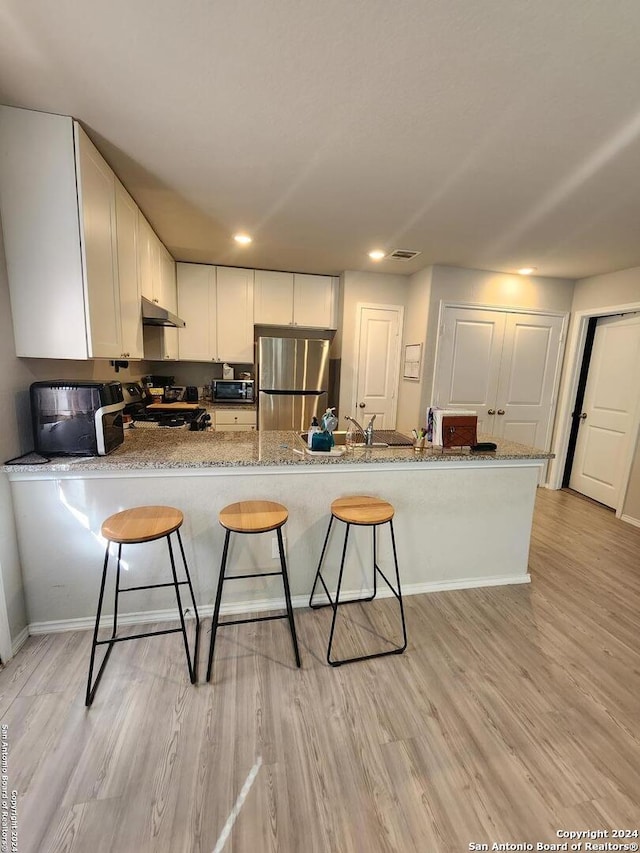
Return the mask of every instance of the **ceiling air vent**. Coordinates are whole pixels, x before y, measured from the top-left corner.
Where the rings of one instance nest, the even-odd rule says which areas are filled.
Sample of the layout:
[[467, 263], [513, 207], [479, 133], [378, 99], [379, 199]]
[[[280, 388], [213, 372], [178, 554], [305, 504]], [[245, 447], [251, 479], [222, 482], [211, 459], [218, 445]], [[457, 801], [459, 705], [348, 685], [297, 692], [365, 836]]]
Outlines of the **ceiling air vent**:
[[417, 251], [401, 249], [396, 249], [387, 254], [386, 259], [391, 259], [405, 261], [409, 261], [413, 259], [422, 252]]

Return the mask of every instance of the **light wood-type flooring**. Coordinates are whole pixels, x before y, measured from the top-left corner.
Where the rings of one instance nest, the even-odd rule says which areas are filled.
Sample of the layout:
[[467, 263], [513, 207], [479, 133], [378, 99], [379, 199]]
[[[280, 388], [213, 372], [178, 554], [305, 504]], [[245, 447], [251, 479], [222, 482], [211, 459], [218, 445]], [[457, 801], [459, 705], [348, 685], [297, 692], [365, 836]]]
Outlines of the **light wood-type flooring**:
[[[91, 632], [34, 637], [0, 675], [0, 715], [9, 732], [9, 789], [17, 789], [21, 853], [54, 851], [144, 853], [213, 851], [244, 785], [246, 796], [224, 849], [238, 853], [305, 853], [393, 851], [431, 853], [469, 851], [471, 843], [559, 841], [557, 830], [640, 829], [640, 530], [617, 520], [609, 510], [569, 493], [539, 490], [530, 560], [532, 584], [406, 597], [409, 645], [405, 654], [332, 669], [323, 660], [331, 612], [296, 610], [302, 669], [296, 670], [286, 620], [220, 629], [212, 684], [190, 685], [179, 634], [116, 646], [90, 711], [83, 704]], [[375, 643], [377, 629], [394, 634], [395, 601], [389, 599], [347, 609], [354, 629], [342, 633], [345, 652], [356, 633]], [[200, 679], [204, 675], [210, 620], [203, 623]], [[244, 783], [261, 758], [252, 787]]]

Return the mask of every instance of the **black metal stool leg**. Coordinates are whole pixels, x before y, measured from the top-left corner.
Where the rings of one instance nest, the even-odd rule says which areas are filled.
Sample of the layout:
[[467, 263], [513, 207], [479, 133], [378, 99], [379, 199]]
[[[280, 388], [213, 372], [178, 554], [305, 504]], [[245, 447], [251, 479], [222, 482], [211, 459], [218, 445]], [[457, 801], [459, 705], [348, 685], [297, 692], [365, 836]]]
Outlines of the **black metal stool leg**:
[[188, 585], [195, 615], [196, 627], [194, 655], [193, 669], [197, 673], [200, 631], [200, 621], [195, 599], [194, 593], [184, 549], [179, 528], [176, 532], [180, 549], [183, 565]]
[[337, 616], [342, 581], [346, 556], [349, 533], [351, 524], [347, 523], [346, 528], [341, 561], [338, 579], [335, 602], [333, 604], [333, 613], [327, 652], [327, 662], [332, 666], [340, 665], [341, 661], [331, 661], [331, 655], [332, 645]]
[[214, 651], [215, 641], [218, 624], [222, 593], [225, 572], [231, 531], [227, 529], [226, 531], [222, 559], [212, 622], [211, 635], [209, 650], [206, 680], [210, 681]]
[[181, 628], [191, 683], [194, 684], [196, 679], [195, 665], [192, 663], [189, 648], [184, 617], [179, 589], [178, 581], [170, 535], [169, 533], [166, 537], [168, 546], [171, 567], [180, 620]]
[[292, 606], [285, 555], [284, 552], [281, 527], [277, 527], [277, 534], [278, 546], [282, 571], [283, 582], [285, 593], [285, 599], [292, 640], [296, 663], [298, 668], [301, 666]]
[[[331, 606], [331, 600], [326, 589], [321, 573], [321, 569], [327, 547], [330, 534], [332, 527], [334, 516], [331, 515], [319, 561], [309, 601], [309, 607], [313, 609], [318, 609], [322, 607]], [[318, 580], [320, 580], [323, 586], [325, 586], [325, 591], [329, 599], [329, 603], [320, 605], [313, 604], [313, 598]]]
[[376, 598], [377, 590], [377, 572], [379, 571], [377, 563], [376, 536], [377, 525], [373, 525], [372, 531], [373, 543], [373, 592], [372, 599]]
[[391, 537], [397, 586], [397, 596], [399, 604], [402, 624], [403, 636], [403, 645], [397, 651], [397, 653], [401, 653], [407, 648], [407, 636], [405, 618], [402, 597], [400, 580], [398, 562], [397, 558], [395, 538], [393, 524], [392, 520], [389, 521], [390, 527]]
[[[90, 706], [92, 702], [100, 680], [113, 646], [113, 644], [109, 644], [94, 684], [92, 685], [92, 678], [95, 660], [95, 654], [97, 646], [97, 639], [104, 595], [109, 557], [109, 551], [110, 543], [107, 541], [97, 612], [95, 626], [93, 636], [85, 702], [86, 707]], [[115, 633], [115, 624], [114, 626], [114, 635]]]

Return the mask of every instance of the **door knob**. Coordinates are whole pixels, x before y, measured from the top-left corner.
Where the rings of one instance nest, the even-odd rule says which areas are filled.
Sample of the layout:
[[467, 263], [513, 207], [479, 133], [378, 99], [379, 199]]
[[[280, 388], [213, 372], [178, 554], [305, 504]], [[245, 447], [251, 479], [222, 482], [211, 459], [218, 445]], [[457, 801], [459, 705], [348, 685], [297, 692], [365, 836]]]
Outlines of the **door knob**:
[[489, 415], [494, 415], [496, 414], [496, 410], [494, 409], [489, 409], [487, 413]]
[[359, 404], [359, 407], [362, 409], [366, 408], [365, 407], [365, 403], [363, 402]]
[[497, 414], [499, 415], [503, 415], [505, 414], [505, 410], [503, 409], [498, 409]]
[[581, 420], [585, 420], [587, 418], [587, 414], [588, 413], [584, 412], [580, 414], [579, 417]]

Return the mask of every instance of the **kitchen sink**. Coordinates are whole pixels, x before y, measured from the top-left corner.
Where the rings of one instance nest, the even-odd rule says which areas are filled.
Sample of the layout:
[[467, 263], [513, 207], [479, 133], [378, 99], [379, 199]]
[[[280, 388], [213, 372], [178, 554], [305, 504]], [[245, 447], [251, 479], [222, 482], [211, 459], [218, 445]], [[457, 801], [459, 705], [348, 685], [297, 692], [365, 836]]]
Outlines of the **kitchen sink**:
[[[336, 447], [345, 446], [346, 442], [346, 437], [347, 431], [334, 431], [333, 434], [335, 445]], [[376, 442], [374, 441], [371, 447], [378, 448], [385, 448], [389, 446], [386, 442]], [[308, 442], [308, 432], [303, 432], [298, 434], [306, 446]], [[364, 442], [355, 442], [350, 446], [357, 448], [363, 448], [367, 446]]]

